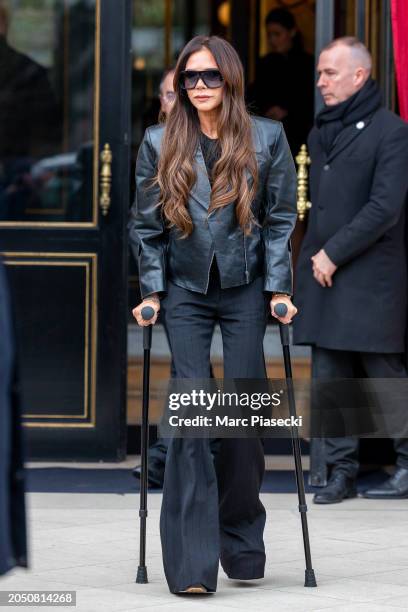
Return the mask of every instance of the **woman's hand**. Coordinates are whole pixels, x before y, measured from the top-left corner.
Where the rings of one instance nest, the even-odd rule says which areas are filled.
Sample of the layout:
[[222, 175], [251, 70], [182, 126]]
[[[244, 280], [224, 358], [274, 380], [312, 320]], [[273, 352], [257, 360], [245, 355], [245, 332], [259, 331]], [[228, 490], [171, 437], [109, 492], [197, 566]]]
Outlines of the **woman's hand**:
[[[142, 327], [150, 325], [154, 325], [157, 319], [160, 308], [160, 301], [157, 295], [153, 295], [147, 297], [137, 306], [132, 310], [132, 313], [138, 324], [138, 325]], [[142, 318], [141, 311], [146, 306], [152, 307], [154, 311], [154, 316], [150, 319], [146, 321]]]
[[[290, 323], [292, 319], [297, 313], [297, 308], [292, 304], [290, 296], [283, 294], [274, 294], [270, 302], [271, 312], [272, 316], [279, 320], [281, 323], [286, 324]], [[274, 307], [279, 303], [284, 303], [287, 307], [287, 313], [285, 317], [279, 317], [274, 313]]]

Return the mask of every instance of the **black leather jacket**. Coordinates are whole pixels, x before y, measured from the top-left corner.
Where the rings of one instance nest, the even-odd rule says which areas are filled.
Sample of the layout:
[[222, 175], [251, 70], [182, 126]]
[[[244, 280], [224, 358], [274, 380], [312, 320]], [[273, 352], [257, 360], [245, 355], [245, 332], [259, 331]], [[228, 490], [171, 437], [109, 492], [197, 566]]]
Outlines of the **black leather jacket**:
[[139, 150], [136, 166], [136, 194], [129, 223], [130, 243], [139, 261], [139, 278], [142, 298], [152, 293], [166, 291], [166, 283], [168, 279], [177, 285], [193, 291], [206, 294], [212, 260], [216, 256], [222, 289], [250, 283], [257, 276], [264, 275], [264, 291], [292, 294], [292, 270], [290, 248], [290, 237], [296, 221], [296, 174], [293, 161], [281, 123], [258, 117], [252, 117], [253, 144], [258, 164], [259, 180], [257, 193], [252, 206], [253, 212], [262, 227], [254, 226], [251, 235], [245, 236], [236, 219], [234, 202], [208, 215], [211, 189], [200, 145], [196, 152], [197, 179], [189, 198], [188, 207], [194, 226], [193, 234], [181, 240], [176, 229], [167, 229], [160, 211], [156, 206], [159, 197], [158, 186], [148, 187], [151, 178], [155, 175], [164, 126], [157, 125], [147, 129]]

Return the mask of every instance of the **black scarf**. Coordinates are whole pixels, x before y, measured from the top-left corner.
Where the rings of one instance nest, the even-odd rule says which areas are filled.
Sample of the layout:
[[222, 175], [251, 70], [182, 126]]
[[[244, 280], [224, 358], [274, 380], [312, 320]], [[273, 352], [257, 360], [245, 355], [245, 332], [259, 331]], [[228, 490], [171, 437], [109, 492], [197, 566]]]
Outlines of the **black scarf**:
[[319, 131], [320, 138], [324, 151], [328, 154], [333, 145], [335, 140], [341, 131], [347, 126], [357, 122], [375, 112], [381, 105], [381, 93], [376, 82], [373, 79], [369, 78], [361, 89], [344, 101], [334, 106], [326, 106], [320, 111], [316, 117], [316, 124]]

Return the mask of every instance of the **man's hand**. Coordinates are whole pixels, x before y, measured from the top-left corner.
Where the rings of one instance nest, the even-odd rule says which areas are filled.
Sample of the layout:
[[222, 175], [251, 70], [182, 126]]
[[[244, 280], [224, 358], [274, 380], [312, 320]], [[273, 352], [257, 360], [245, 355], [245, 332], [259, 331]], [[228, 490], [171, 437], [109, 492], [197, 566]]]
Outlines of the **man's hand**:
[[[137, 322], [139, 326], [146, 326], [155, 324], [157, 319], [160, 308], [160, 301], [157, 295], [155, 293], [154, 295], [146, 297], [139, 305], [132, 310], [132, 313]], [[151, 306], [155, 313], [153, 317], [150, 320], [146, 321], [142, 318], [141, 311], [145, 306]]]
[[[290, 296], [283, 294], [274, 294], [270, 302], [271, 314], [282, 323], [286, 324], [290, 323], [292, 319], [297, 313], [297, 308], [292, 304]], [[278, 317], [274, 311], [274, 307], [279, 303], [284, 303], [287, 307], [287, 313], [285, 317]]]
[[313, 265], [313, 274], [316, 281], [323, 287], [332, 287], [332, 276], [337, 271], [337, 267], [330, 259], [327, 255], [323, 248], [313, 256], [311, 258]]

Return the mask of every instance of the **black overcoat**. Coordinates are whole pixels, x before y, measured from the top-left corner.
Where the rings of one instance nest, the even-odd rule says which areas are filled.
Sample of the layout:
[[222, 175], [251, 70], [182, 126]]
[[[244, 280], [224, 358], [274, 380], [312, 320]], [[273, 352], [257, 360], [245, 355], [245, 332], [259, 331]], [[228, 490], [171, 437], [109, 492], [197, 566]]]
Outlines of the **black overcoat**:
[[[311, 159], [310, 180], [312, 207], [295, 274], [295, 302], [300, 311], [294, 320], [294, 343], [309, 344], [331, 349], [383, 353], [404, 352], [407, 311], [407, 279], [405, 207], [408, 184], [408, 124], [388, 110], [381, 108], [371, 116], [343, 129], [327, 156], [324, 152], [317, 127], [311, 131], [308, 142]], [[333, 277], [333, 287], [321, 287], [313, 277], [311, 257], [323, 248], [338, 268]]]
[[17, 565], [27, 567], [26, 531], [22, 437], [20, 408], [16, 359], [15, 352], [14, 332], [9, 295], [4, 267], [0, 260], [0, 575], [5, 573]]

